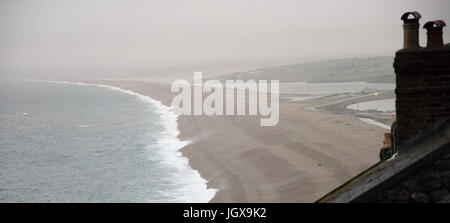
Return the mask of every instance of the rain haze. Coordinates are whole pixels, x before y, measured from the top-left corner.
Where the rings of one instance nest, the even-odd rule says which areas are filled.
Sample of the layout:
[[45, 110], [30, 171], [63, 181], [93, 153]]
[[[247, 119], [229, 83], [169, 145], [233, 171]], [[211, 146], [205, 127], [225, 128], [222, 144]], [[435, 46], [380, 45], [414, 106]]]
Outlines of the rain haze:
[[[216, 213], [220, 222], [224, 214], [213, 208], [196, 208], [189, 203], [245, 203], [380, 202], [450, 202], [450, 93], [450, 26], [450, 0], [125, 0], [0, 0], [0, 203], [145, 203], [185, 203], [183, 216], [178, 207], [162, 217], [183, 217], [183, 222], [209, 219], [195, 213], [207, 211]], [[263, 208], [234, 208], [230, 206], [227, 220], [271, 221], [256, 214]], [[282, 207], [300, 220], [302, 207], [293, 212]], [[159, 217], [145, 209], [147, 217]], [[276, 216], [268, 209], [267, 216]]]
[[[0, 72], [2, 76], [40, 75], [49, 74], [63, 77], [80, 75], [87, 76], [115, 76], [140, 74], [151, 75], [162, 69], [189, 64], [206, 64], [221, 61], [246, 61], [306, 57], [341, 57], [375, 55], [383, 55], [392, 56], [402, 45], [402, 23], [399, 16], [405, 11], [414, 10], [420, 11], [423, 16], [422, 24], [426, 21], [436, 19], [450, 20], [450, 0], [417, 1], [406, 0], [392, 1], [385, 0], [369, 1], [354, 0], [336, 1], [244, 1], [238, 0], [219, 1], [197, 0], [183, 1], [163, 0], [140, 1], [136, 0], [122, 1], [113, 0], [77, 1], [44, 0], [40, 1], [14, 0], [0, 0]], [[421, 29], [421, 45], [425, 45], [425, 31]], [[445, 35], [444, 42], [449, 42], [450, 35]]]

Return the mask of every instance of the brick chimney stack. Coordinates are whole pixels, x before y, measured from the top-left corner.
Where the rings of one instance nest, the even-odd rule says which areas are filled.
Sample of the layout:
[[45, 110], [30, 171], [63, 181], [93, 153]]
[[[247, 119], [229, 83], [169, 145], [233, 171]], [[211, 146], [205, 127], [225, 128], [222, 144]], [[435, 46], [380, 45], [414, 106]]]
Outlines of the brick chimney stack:
[[426, 23], [424, 27], [428, 32], [428, 41], [426, 49], [418, 46], [418, 21], [421, 16], [418, 12], [407, 12], [402, 17], [404, 24], [404, 48], [396, 52], [394, 63], [395, 74], [396, 78], [396, 124], [392, 126], [393, 140], [393, 145], [395, 152], [401, 153], [408, 150], [409, 146], [415, 140], [424, 136], [430, 130], [450, 120], [450, 44], [443, 45], [442, 29], [446, 24], [440, 20], [433, 21]]
[[401, 19], [404, 23], [403, 27], [404, 31], [404, 43], [403, 48], [406, 49], [411, 48], [415, 48], [419, 47], [419, 28], [420, 26], [419, 21], [421, 17], [420, 13], [416, 11], [412, 11], [414, 12], [407, 12], [402, 15]]
[[423, 28], [427, 29], [427, 48], [436, 47], [440, 47], [444, 45], [443, 40], [443, 27], [446, 26], [445, 22], [441, 20], [434, 20], [436, 21], [431, 21], [426, 23]]

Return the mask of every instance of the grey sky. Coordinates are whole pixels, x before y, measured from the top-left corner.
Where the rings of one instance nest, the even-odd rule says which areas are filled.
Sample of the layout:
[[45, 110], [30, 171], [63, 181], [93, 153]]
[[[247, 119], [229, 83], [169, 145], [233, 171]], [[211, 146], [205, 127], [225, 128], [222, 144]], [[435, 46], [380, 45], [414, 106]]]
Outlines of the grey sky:
[[[450, 0], [310, 0], [275, 0], [271, 1], [255, 0], [146, 0], [4, 0], [0, 0], [0, 74], [20, 74], [25, 72], [46, 73], [58, 72], [69, 74], [83, 73], [92, 75], [100, 73], [117, 71], [126, 72], [143, 71], [176, 64], [184, 64], [208, 61], [247, 58], [260, 58], [335, 55], [339, 56], [356, 55], [391, 55], [402, 46], [402, 30], [400, 16], [404, 11], [417, 10], [423, 14], [422, 24], [429, 20], [444, 19], [450, 26]], [[444, 30], [445, 42], [449, 42], [450, 36], [447, 26]], [[421, 44], [425, 45], [425, 32], [421, 28]]]

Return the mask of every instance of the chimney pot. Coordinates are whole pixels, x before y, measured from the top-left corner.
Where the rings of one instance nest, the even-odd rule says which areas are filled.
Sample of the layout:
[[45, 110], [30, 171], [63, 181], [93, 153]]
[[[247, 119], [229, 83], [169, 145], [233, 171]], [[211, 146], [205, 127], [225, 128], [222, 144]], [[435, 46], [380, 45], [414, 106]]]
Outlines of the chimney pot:
[[419, 22], [421, 15], [420, 13], [416, 11], [411, 11], [413, 12], [407, 12], [402, 15], [401, 19], [404, 23], [403, 27], [404, 31], [404, 42], [403, 47], [404, 49], [409, 48], [418, 48], [419, 46], [419, 26], [420, 28]]
[[440, 47], [444, 45], [443, 42], [443, 29], [446, 25], [444, 21], [440, 20], [434, 20], [436, 21], [431, 21], [426, 23], [423, 28], [427, 29], [427, 48], [436, 47]]

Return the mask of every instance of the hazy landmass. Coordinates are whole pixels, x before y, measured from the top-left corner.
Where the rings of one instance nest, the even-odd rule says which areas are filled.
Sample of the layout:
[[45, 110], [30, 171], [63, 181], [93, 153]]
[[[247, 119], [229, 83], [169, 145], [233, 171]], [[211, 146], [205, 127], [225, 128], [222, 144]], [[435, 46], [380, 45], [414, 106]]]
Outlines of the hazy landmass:
[[157, 69], [147, 68], [139, 71], [127, 72], [126, 70], [107, 73], [99, 73], [95, 75], [81, 72], [79, 74], [65, 75], [64, 71], [51, 73], [25, 73], [21, 75], [0, 75], [1, 78], [49, 79], [71, 78], [116, 79], [129, 79], [146, 80], [152, 82], [157, 82], [170, 83], [177, 79], [182, 79], [191, 80], [194, 72], [198, 71], [203, 72], [205, 79], [231, 79], [278, 80], [281, 82], [356, 82], [383, 83], [394, 83], [393, 69], [392, 65], [393, 57], [389, 56], [381, 56], [377, 57], [357, 57], [341, 59], [337, 58], [328, 58], [306, 57], [254, 59], [213, 61], [208, 62], [169, 66]]
[[389, 56], [383, 56], [381, 57], [353, 58], [345, 59], [338, 59], [304, 63], [258, 69], [247, 72], [238, 72], [222, 76], [221, 79], [242, 79], [246, 80], [250, 79], [263, 80], [278, 80], [281, 82], [360, 82], [383, 83], [394, 83], [394, 72], [392, 64], [393, 57]]

